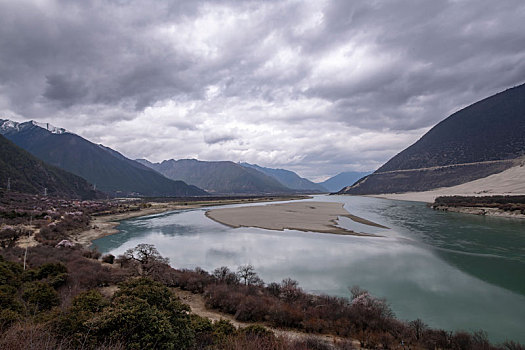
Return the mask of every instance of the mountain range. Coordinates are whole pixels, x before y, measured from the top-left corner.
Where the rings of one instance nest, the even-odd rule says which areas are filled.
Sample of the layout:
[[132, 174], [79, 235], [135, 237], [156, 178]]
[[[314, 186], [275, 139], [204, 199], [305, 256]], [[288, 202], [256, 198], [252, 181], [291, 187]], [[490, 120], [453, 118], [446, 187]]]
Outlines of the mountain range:
[[454, 113], [435, 126], [412, 145], [395, 156], [373, 173], [347, 172], [339, 174], [319, 184], [314, 183], [288, 170], [267, 168], [255, 164], [220, 161], [207, 162], [193, 159], [167, 160], [155, 164], [143, 159], [134, 161], [108, 147], [98, 145], [64, 129], [33, 121], [20, 123], [0, 118], [0, 134], [34, 157], [22, 151], [6, 140], [2, 138], [3, 155], [0, 181], [6, 182], [9, 177], [13, 189], [19, 188], [31, 193], [41, 192], [46, 187], [50, 193], [86, 198], [96, 196], [92, 188], [117, 196], [169, 196], [178, 197], [217, 194], [224, 195], [318, 193], [329, 191], [345, 194], [373, 194], [424, 191], [442, 187], [455, 186], [502, 172], [522, 163], [525, 155], [525, 83], [484, 99]]
[[450, 187], [492, 175], [503, 171], [521, 163], [520, 157], [525, 156], [525, 84], [524, 84], [499, 93], [475, 103], [453, 114], [435, 126], [415, 143], [395, 156], [376, 171], [352, 185], [346, 187], [338, 193], [345, 194], [372, 194], [423, 191], [441, 187]]
[[320, 183], [319, 184], [331, 192], [336, 192], [347, 186], [352, 185], [357, 181], [366, 176], [372, 172], [356, 172], [350, 171], [348, 172], [343, 172], [336, 175]]
[[2, 188], [25, 193], [55, 196], [67, 198], [92, 199], [102, 197], [102, 193], [94, 190], [92, 185], [80, 177], [45, 163], [0, 135], [0, 188]]
[[294, 172], [288, 170], [282, 169], [277, 169], [265, 167], [260, 166], [255, 164], [251, 164], [243, 162], [238, 164], [248, 168], [252, 168], [258, 171], [274, 178], [282, 184], [287, 187], [291, 189], [299, 191], [312, 192], [328, 192], [327, 188], [320, 184], [315, 183], [305, 178], [301, 177]]
[[255, 169], [248, 167], [229, 161], [201, 161], [193, 159], [166, 160], [156, 164], [143, 159], [136, 160], [171, 179], [180, 180], [204, 189], [210, 193], [223, 195], [242, 194], [269, 194], [276, 193], [289, 194], [295, 192], [287, 187], [271, 176], [269, 176]]
[[54, 127], [48, 124], [42, 124], [32, 121], [21, 123], [0, 119], [0, 133], [17, 145], [47, 163], [72, 173], [85, 179], [95, 185], [97, 189], [117, 196], [195, 196], [206, 195], [205, 191], [181, 181], [174, 181], [167, 178], [140, 163], [136, 162], [109, 148], [95, 144], [79, 136], [64, 129]]
[[199, 196], [208, 194], [205, 190], [212, 194], [229, 195], [315, 193], [328, 192], [325, 188], [299, 176], [295, 173], [287, 170], [267, 168], [252, 164], [223, 161], [206, 162], [191, 159], [167, 160], [160, 163], [152, 163], [144, 159], [132, 160], [111, 148], [91, 142], [62, 128], [58, 128], [46, 123], [31, 121], [20, 123], [5, 119], [0, 119], [0, 134], [46, 163], [79, 176], [92, 183], [96, 189], [116, 196]]

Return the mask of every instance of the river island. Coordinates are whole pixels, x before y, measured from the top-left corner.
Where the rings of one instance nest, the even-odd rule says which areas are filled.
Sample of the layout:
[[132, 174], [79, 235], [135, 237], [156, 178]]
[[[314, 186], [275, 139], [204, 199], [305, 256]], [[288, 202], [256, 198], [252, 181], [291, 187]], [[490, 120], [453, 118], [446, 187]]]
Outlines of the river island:
[[377, 236], [373, 234], [356, 232], [337, 226], [339, 217], [347, 217], [354, 221], [365, 225], [382, 228], [386, 227], [351, 214], [345, 210], [342, 203], [330, 202], [300, 201], [302, 202], [297, 202], [252, 206], [214, 209], [206, 211], [206, 216], [215, 221], [233, 228], [246, 227], [253, 227], [265, 229], [282, 231], [286, 229], [309, 232], [328, 233], [346, 235], [369, 236]]

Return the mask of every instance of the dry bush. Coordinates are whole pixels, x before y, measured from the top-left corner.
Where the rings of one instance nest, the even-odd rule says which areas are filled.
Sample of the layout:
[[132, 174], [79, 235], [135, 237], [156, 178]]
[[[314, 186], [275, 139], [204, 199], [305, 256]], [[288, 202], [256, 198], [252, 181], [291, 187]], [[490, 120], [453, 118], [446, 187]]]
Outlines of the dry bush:
[[304, 319], [304, 314], [302, 309], [296, 305], [283, 303], [281, 302], [279, 303], [275, 303], [269, 311], [269, 317], [271, 324], [272, 324], [278, 327], [297, 328], [302, 328], [302, 322]]
[[234, 317], [239, 321], [250, 322], [264, 321], [268, 313], [268, 308], [271, 306], [272, 302], [270, 298], [263, 296], [257, 296], [249, 295], [241, 299], [240, 303], [237, 305], [236, 310]]
[[273, 337], [261, 336], [254, 336], [241, 333], [241, 334], [229, 336], [222, 342], [218, 348], [226, 350], [297, 350], [306, 350], [306, 348], [300, 346], [296, 347], [294, 343], [286, 339]]
[[215, 283], [215, 278], [200, 268], [195, 270], [186, 270], [178, 271], [178, 274], [176, 278], [176, 286], [181, 288], [181, 289], [190, 291], [194, 293], [204, 293], [206, 287]]
[[104, 266], [97, 262], [83, 258], [79, 258], [72, 261], [67, 262], [67, 265], [69, 273], [69, 284], [74, 286], [77, 285], [83, 289], [88, 289], [96, 287], [105, 286], [115, 281], [113, 280], [112, 269]]
[[231, 288], [227, 285], [210, 285], [206, 290], [204, 294], [205, 301], [206, 307], [214, 309], [230, 314], [236, 314], [238, 306], [244, 298], [244, 294], [236, 290]]
[[59, 339], [43, 325], [32, 323], [19, 323], [8, 329], [0, 338], [0, 348], [4, 350], [18, 350], [23, 349], [46, 350], [62, 350], [71, 349], [69, 342], [63, 339]]
[[101, 260], [106, 263], [111, 264], [113, 264], [115, 260], [115, 256], [111, 254], [106, 254], [104, 255], [103, 255]]

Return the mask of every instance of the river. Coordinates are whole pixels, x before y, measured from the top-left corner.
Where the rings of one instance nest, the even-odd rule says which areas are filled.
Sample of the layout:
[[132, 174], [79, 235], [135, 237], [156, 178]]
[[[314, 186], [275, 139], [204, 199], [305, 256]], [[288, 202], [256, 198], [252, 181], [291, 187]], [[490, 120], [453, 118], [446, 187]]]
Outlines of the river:
[[162, 255], [170, 258], [171, 265], [177, 268], [201, 268], [210, 271], [220, 266], [228, 266], [233, 270], [240, 265], [251, 263], [262, 279], [268, 283], [289, 277], [298, 281], [303, 289], [311, 293], [349, 296], [349, 287], [356, 285], [368, 290], [376, 297], [385, 298], [399, 319], [408, 320], [419, 318], [430, 326], [449, 330], [486, 331], [493, 342], [501, 342], [507, 339], [525, 343], [525, 220], [485, 217], [465, 214], [434, 211], [423, 203], [350, 196], [316, 196], [311, 200], [342, 202], [350, 213], [386, 226], [391, 229], [380, 229], [356, 223], [347, 218], [340, 218], [339, 225], [356, 231], [376, 234], [382, 237], [358, 237], [287, 230], [283, 232], [252, 228], [230, 228], [209, 219], [204, 215], [206, 208], [175, 211], [122, 221], [119, 226], [120, 233], [96, 240], [94, 244], [103, 253], [120, 254], [140, 243], [154, 244]]

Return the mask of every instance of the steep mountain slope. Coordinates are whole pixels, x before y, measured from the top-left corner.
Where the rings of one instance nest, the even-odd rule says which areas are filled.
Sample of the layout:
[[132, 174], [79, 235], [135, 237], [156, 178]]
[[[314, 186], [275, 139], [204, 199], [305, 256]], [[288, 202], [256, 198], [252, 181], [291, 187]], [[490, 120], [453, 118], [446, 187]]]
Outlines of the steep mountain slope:
[[503, 171], [517, 164], [516, 158], [525, 154], [525, 84], [507, 90], [473, 104], [453, 114], [435, 126], [418, 141], [394, 157], [375, 172], [354, 185], [343, 189], [340, 193], [359, 194], [369, 194], [416, 191], [422, 191], [440, 187], [454, 186]]
[[95, 184], [97, 189], [119, 195], [158, 196], [191, 196], [206, 195], [204, 191], [194, 186], [190, 186], [181, 181], [173, 181], [150, 169], [127, 158], [115, 151], [99, 145], [94, 144], [79, 136], [62, 129], [55, 128], [33, 122], [17, 123], [0, 119], [0, 133], [35, 156], [48, 163], [82, 177]]
[[317, 184], [305, 178], [301, 177], [294, 172], [288, 170], [282, 169], [278, 169], [263, 167], [255, 164], [243, 163], [239, 164], [245, 167], [255, 169], [260, 172], [272, 177], [288, 188], [301, 191], [327, 192], [327, 189], [320, 184]]
[[522, 164], [510, 168], [502, 172], [455, 186], [439, 188], [427, 191], [398, 193], [394, 194], [386, 194], [385, 197], [391, 199], [418, 201], [433, 203], [437, 197], [444, 196], [481, 196], [504, 195], [525, 195], [525, 158], [522, 158]]
[[175, 180], [182, 180], [188, 183], [202, 188], [211, 193], [224, 194], [257, 194], [280, 193], [291, 193], [293, 191], [283, 185], [273, 178], [250, 168], [246, 168], [233, 162], [227, 161], [200, 161], [193, 159], [187, 159], [175, 160], [171, 159], [158, 163], [152, 163], [146, 160], [136, 160], [143, 164], [152, 168], [167, 177]]
[[21, 192], [35, 194], [43, 194], [46, 190], [48, 195], [70, 198], [91, 199], [99, 197], [103, 194], [92, 189], [94, 187], [82, 178], [47, 164], [33, 156], [4, 137], [0, 135], [0, 188], [8, 188], [8, 183], [11, 190]]
[[372, 172], [342, 172], [318, 184], [323, 186], [331, 192], [336, 192], [340, 190], [344, 187], [353, 185], [356, 181], [370, 174]]

